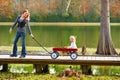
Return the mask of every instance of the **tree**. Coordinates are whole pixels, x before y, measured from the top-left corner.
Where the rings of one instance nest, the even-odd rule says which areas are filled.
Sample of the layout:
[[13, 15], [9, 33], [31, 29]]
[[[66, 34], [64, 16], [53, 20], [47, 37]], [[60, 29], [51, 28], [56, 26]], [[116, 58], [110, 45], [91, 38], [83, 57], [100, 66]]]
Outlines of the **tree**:
[[14, 14], [12, 14], [13, 10], [12, 9], [13, 5], [12, 0], [0, 0], [0, 17], [2, 15], [3, 16], [7, 16], [5, 17], [12, 18], [10, 17]]
[[114, 47], [111, 36], [110, 23], [110, 16], [109, 12], [110, 14], [109, 9], [109, 0], [101, 0], [101, 23], [100, 32], [100, 36], [97, 49], [96, 53], [98, 54], [105, 55], [113, 55], [117, 54], [117, 53]]
[[120, 4], [120, 0], [115, 0], [111, 1], [110, 7], [112, 15], [116, 17], [116, 19], [119, 15], [120, 17], [120, 8], [119, 10]]

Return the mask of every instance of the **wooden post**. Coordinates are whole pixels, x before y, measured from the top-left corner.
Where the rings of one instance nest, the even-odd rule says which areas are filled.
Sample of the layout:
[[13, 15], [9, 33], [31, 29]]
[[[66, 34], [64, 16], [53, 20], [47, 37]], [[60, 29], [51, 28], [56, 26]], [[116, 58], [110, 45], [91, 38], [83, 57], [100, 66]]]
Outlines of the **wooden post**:
[[47, 73], [49, 72], [48, 65], [49, 64], [33, 64], [34, 67], [36, 71], [36, 74]]
[[82, 55], [85, 55], [86, 51], [86, 46], [83, 46], [82, 49]]
[[[82, 74], [91, 75], [92, 74], [91, 65], [79, 65], [81, 66]], [[86, 51], [86, 47], [84, 45], [82, 48], [82, 55], [85, 55]]]
[[0, 72], [7, 72], [8, 70], [8, 64], [0, 64], [3, 66], [2, 69], [1, 71], [0, 69]]
[[82, 73], [83, 74], [87, 75], [91, 75], [92, 74], [91, 65], [81, 65]]

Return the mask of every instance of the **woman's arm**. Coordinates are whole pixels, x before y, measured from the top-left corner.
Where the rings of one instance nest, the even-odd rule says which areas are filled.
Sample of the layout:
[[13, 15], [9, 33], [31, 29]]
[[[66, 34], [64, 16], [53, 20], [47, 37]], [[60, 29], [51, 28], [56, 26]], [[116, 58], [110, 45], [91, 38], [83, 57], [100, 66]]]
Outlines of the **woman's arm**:
[[16, 20], [15, 20], [13, 25], [11, 27], [13, 30], [15, 26], [16, 26], [17, 22], [20, 17], [21, 16], [17, 16]]
[[31, 30], [30, 25], [28, 20], [26, 24], [27, 25], [28, 31], [31, 37], [34, 37]]
[[10, 34], [16, 25], [17, 23], [17, 21], [20, 16], [17, 16], [17, 17], [13, 25], [10, 27], [9, 32]]

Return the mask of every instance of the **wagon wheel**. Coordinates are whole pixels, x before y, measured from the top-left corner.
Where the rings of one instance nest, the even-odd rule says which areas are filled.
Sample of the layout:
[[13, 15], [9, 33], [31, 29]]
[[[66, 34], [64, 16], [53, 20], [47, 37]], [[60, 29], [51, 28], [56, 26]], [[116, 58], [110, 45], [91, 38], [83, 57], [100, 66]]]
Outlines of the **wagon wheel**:
[[53, 52], [51, 55], [52, 60], [53, 59], [56, 59], [59, 55], [59, 53], [57, 52]]
[[72, 52], [74, 53], [71, 53], [70, 58], [71, 56], [71, 59], [75, 60], [77, 58], [78, 54], [76, 52]]

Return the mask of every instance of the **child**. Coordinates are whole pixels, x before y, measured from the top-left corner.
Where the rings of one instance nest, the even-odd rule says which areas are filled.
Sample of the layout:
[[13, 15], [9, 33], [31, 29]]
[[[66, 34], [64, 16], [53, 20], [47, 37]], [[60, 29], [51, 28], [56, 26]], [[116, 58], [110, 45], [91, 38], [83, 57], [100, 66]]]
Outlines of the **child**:
[[77, 48], [76, 41], [76, 37], [74, 36], [70, 36], [70, 40], [71, 44], [68, 48]]
[[[74, 36], [70, 36], [70, 40], [71, 44], [70, 46], [64, 48], [69, 48], [67, 49], [72, 48], [77, 48], [76, 43], [76, 37]], [[62, 51], [57, 52], [61, 55], [63, 55], [63, 53], [65, 53], [69, 54], [69, 50], [68, 52], [66, 51], [64, 51], [66, 52]]]

